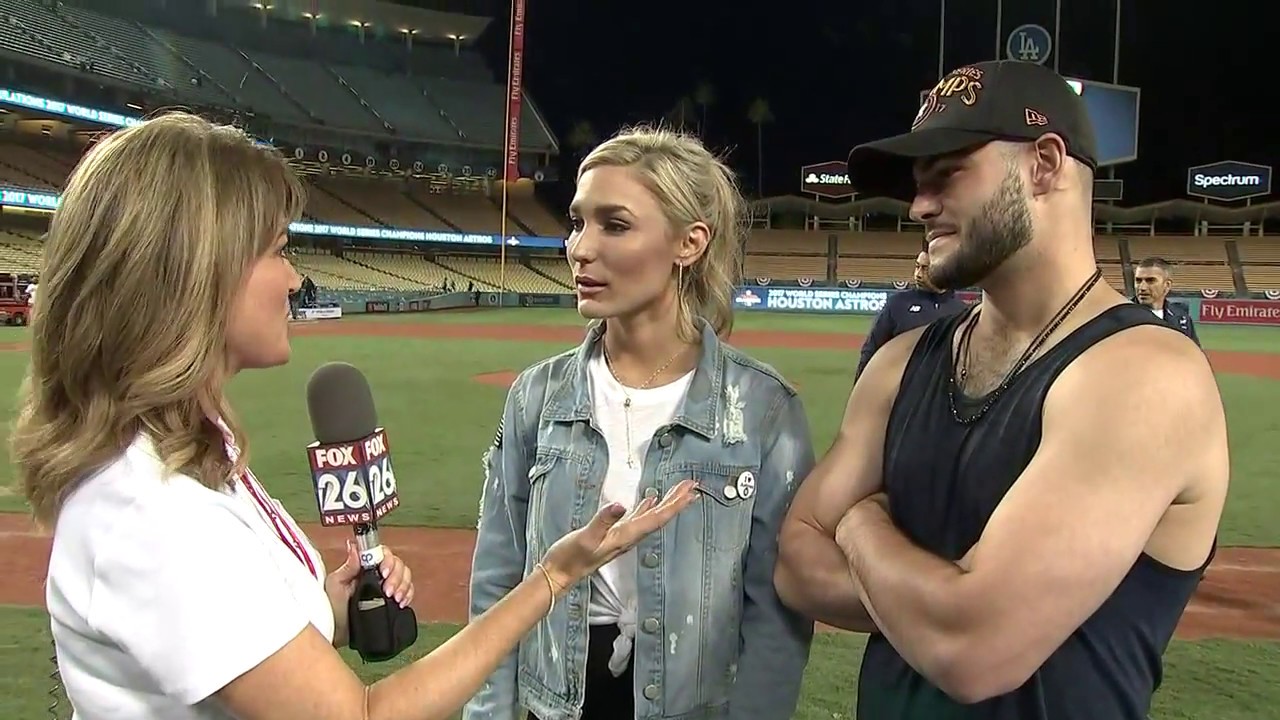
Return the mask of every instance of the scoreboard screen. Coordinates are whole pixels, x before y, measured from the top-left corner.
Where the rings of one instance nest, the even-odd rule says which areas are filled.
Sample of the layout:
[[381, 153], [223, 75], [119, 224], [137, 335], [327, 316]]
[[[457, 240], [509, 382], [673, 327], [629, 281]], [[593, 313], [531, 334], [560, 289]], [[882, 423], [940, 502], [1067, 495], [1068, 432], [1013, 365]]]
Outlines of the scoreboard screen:
[[[1099, 167], [1116, 165], [1136, 160], [1138, 153], [1138, 130], [1140, 95], [1140, 88], [1072, 78], [1068, 78], [1068, 83], [1083, 99], [1094, 128], [1098, 147]], [[930, 89], [925, 89], [920, 92], [920, 104], [922, 105]]]

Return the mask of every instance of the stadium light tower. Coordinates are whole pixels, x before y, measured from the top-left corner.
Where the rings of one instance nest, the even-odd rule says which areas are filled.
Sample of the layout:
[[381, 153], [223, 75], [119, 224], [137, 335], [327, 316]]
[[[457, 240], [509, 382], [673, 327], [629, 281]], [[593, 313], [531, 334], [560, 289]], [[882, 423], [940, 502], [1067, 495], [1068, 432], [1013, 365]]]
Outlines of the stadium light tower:
[[366, 34], [366, 29], [371, 26], [372, 23], [358, 20], [352, 20], [350, 24], [358, 29], [359, 41], [361, 44], [365, 44]]
[[267, 25], [267, 13], [275, 7], [271, 3], [253, 2], [250, 6], [259, 11], [260, 25], [265, 28]]
[[399, 30], [404, 36], [406, 48], [406, 51], [412, 53], [413, 36], [419, 31], [415, 28], [403, 28]]

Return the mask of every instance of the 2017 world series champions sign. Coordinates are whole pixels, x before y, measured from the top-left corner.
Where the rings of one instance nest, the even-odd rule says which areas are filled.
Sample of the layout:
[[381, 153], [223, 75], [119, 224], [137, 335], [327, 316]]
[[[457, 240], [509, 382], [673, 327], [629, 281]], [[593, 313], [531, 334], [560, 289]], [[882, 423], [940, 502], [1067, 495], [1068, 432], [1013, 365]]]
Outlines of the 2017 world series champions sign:
[[804, 288], [796, 287], [770, 287], [758, 286], [741, 286], [734, 297], [733, 305], [736, 309], [848, 314], [875, 314], [882, 309], [891, 290], [865, 290], [845, 288], [819, 287]]

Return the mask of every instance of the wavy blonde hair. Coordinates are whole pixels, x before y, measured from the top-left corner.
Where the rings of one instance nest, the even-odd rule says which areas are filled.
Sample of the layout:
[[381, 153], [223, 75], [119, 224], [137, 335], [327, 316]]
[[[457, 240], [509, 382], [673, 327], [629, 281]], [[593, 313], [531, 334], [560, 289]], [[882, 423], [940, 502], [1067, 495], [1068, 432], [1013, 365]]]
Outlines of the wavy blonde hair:
[[[220, 487], [247, 462], [247, 443], [222, 392], [231, 372], [225, 341], [233, 302], [252, 266], [300, 214], [305, 200], [304, 188], [276, 150], [258, 145], [236, 127], [215, 125], [185, 112], [162, 115], [108, 135], [86, 154], [69, 177], [45, 240], [40, 287], [32, 317], [30, 365], [20, 391], [20, 409], [10, 437], [19, 483], [38, 523], [51, 527], [65, 498], [87, 477], [119, 456], [142, 432], [150, 436], [167, 470], [190, 475], [210, 487]], [[223, 420], [243, 449], [236, 467], [228, 460], [214, 416]]]
[[679, 288], [679, 327], [683, 340], [690, 341], [697, 337], [695, 317], [705, 318], [721, 338], [727, 336], [733, 325], [732, 295], [740, 274], [741, 255], [746, 233], [746, 205], [733, 172], [724, 162], [712, 154], [698, 138], [666, 128], [643, 125], [624, 129], [592, 150], [580, 165], [577, 177], [579, 181], [586, 172], [600, 166], [626, 167], [636, 172], [642, 184], [656, 197], [673, 231], [679, 232], [694, 222], [703, 222], [710, 228], [710, 239], [702, 257], [684, 270], [683, 286]]

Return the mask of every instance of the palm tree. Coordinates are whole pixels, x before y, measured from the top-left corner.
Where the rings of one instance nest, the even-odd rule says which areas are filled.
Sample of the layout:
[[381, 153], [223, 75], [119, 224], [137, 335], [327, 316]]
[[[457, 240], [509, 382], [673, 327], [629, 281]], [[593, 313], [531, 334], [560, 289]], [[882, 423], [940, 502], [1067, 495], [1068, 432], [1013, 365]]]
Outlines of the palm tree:
[[585, 120], [580, 120], [574, 124], [567, 138], [567, 144], [579, 160], [583, 158], [586, 152], [595, 146], [598, 142], [598, 136], [592, 124]]
[[701, 117], [699, 131], [704, 140], [707, 138], [707, 120], [708, 108], [716, 102], [716, 94], [714, 86], [708, 81], [701, 81], [695, 89], [693, 101], [701, 108]]
[[682, 96], [675, 105], [664, 117], [666, 123], [681, 131], [685, 130], [689, 123], [689, 119], [696, 116], [697, 111], [693, 100], [687, 96]]
[[747, 112], [750, 122], [756, 126], [757, 132], [757, 193], [763, 198], [763, 125], [774, 121], [769, 102], [764, 97], [757, 97], [750, 105]]

